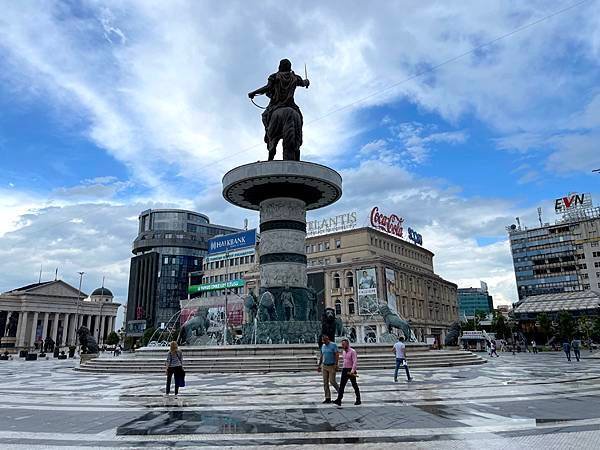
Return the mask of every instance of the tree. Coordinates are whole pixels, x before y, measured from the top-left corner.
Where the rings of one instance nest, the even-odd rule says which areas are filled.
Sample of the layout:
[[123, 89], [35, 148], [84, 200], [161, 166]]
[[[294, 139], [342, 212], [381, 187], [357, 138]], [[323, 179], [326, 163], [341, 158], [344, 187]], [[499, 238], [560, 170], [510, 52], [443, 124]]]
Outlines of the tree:
[[155, 329], [154, 327], [150, 327], [145, 330], [143, 335], [141, 341], [142, 346], [147, 346], [156, 330]]
[[595, 340], [600, 340], [600, 317], [596, 317], [593, 322], [592, 335]]
[[542, 332], [546, 341], [546, 343], [549, 339], [552, 331], [552, 321], [548, 315], [547, 313], [543, 312], [544, 313], [540, 313], [537, 317], [540, 329]]
[[116, 345], [118, 344], [120, 340], [119, 336], [115, 331], [111, 331], [108, 336], [106, 342], [109, 345]]
[[575, 329], [575, 322], [571, 314], [567, 311], [560, 311], [558, 318], [558, 329], [560, 338], [564, 340], [568, 340], [572, 339]]
[[577, 330], [581, 337], [585, 339], [589, 339], [592, 333], [594, 323], [593, 325], [591, 318], [587, 317], [583, 316], [585, 317], [580, 317], [577, 323]]
[[502, 339], [506, 338], [510, 332], [506, 320], [502, 314], [496, 311], [494, 313], [494, 317], [492, 321], [492, 330], [496, 333], [496, 337]]

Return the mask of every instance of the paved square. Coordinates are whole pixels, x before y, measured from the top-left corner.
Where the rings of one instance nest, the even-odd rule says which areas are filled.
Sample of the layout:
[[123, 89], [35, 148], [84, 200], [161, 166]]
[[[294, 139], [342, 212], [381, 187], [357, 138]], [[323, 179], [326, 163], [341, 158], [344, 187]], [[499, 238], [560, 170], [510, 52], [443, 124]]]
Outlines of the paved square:
[[567, 363], [561, 353], [503, 355], [482, 366], [428, 370], [413, 369], [415, 383], [393, 382], [393, 373], [380, 371], [358, 372], [363, 404], [355, 407], [352, 389], [347, 390], [343, 406], [324, 405], [320, 376], [316, 373], [286, 374], [188, 374], [185, 387], [178, 398], [163, 396], [164, 378], [159, 375], [135, 374], [91, 374], [74, 371], [78, 361], [1, 361], [0, 366], [0, 448], [86, 448], [251, 447], [346, 446], [350, 444], [366, 448], [397, 448], [398, 444], [418, 448], [599, 448], [600, 439], [600, 358], [586, 353], [580, 363]]

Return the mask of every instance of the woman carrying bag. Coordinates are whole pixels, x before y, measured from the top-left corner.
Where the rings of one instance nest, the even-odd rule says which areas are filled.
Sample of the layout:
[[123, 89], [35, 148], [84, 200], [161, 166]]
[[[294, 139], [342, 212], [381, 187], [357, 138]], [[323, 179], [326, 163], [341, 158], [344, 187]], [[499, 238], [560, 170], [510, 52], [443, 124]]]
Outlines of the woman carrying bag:
[[175, 396], [177, 396], [179, 388], [185, 386], [185, 373], [183, 369], [183, 361], [182, 352], [179, 350], [176, 342], [172, 341], [170, 345], [170, 350], [167, 357], [166, 364], [166, 373], [167, 377], [166, 386], [166, 395], [170, 395], [171, 378], [175, 375]]

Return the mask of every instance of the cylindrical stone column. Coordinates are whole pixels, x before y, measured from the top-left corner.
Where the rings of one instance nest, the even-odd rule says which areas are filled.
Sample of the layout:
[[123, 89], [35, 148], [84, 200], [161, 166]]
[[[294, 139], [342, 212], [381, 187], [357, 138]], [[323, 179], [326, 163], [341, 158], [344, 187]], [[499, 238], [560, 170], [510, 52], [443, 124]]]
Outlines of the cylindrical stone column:
[[261, 287], [267, 289], [273, 287], [292, 287], [305, 288], [307, 284], [305, 244], [306, 232], [306, 203], [297, 199], [282, 197], [264, 200], [260, 204], [260, 225], [261, 239], [259, 248]]
[[69, 324], [70, 326], [69, 320], [70, 314], [65, 312], [63, 322], [63, 329], [61, 341], [61, 345], [65, 345], [63, 346], [69, 345], [68, 337], [69, 331]]
[[18, 330], [17, 334], [16, 347], [25, 347], [25, 339], [27, 328], [28, 311], [22, 311], [19, 316], [19, 323], [20, 327]]
[[44, 313], [42, 328], [42, 332], [41, 336], [44, 341], [47, 339], [48, 325], [49, 317], [49, 313], [47, 312]]
[[34, 346], [36, 339], [37, 324], [38, 318], [38, 312], [36, 311], [33, 316], [32, 327], [29, 342], [25, 345], [29, 347]]
[[60, 313], [54, 313], [53, 321], [52, 322], [52, 326], [51, 337], [57, 346], [58, 344], [57, 339], [58, 325]]
[[98, 343], [101, 344], [104, 342], [105, 325], [106, 323], [105, 317], [104, 315], [100, 316], [99, 336]]

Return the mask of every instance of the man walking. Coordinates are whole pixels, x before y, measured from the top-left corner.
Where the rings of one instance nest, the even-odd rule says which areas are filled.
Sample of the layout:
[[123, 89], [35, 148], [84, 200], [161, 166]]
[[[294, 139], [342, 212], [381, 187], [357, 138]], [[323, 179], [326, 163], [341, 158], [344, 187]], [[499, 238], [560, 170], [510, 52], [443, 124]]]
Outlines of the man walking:
[[532, 346], [533, 353], [536, 354], [538, 353], [537, 346], [537, 344], [535, 340], [532, 340], [531, 344]]
[[336, 391], [339, 391], [339, 387], [336, 381], [336, 376], [339, 360], [339, 351], [337, 345], [329, 339], [328, 335], [323, 335], [322, 338], [321, 354], [317, 370], [318, 372], [322, 372], [323, 378], [323, 383], [325, 398], [324, 403], [331, 403], [331, 399], [330, 384], [334, 387]]
[[497, 352], [496, 345], [495, 341], [492, 340], [491, 342], [490, 349], [490, 357], [492, 357], [495, 355], [496, 357], [500, 357], [499, 356]]
[[568, 339], [565, 339], [563, 343], [563, 350], [566, 355], [568, 362], [571, 362], [571, 347], [569, 342]]
[[393, 351], [396, 357], [396, 364], [395, 368], [394, 381], [397, 382], [398, 372], [401, 365], [403, 365], [405, 369], [408, 382], [412, 381], [409, 371], [408, 365], [406, 359], [406, 346], [404, 343], [405, 338], [402, 335], [398, 337], [398, 342], [395, 343], [393, 347]]
[[581, 361], [580, 360], [580, 352], [581, 342], [579, 339], [575, 338], [574, 338], [571, 343], [571, 347], [573, 350], [577, 362]]
[[343, 339], [341, 343], [344, 351], [343, 354], [343, 365], [341, 379], [337, 399], [333, 401], [336, 405], [341, 406], [343, 396], [346, 384], [350, 380], [355, 393], [356, 400], [355, 405], [361, 405], [361, 398], [359, 389], [356, 378], [357, 378], [357, 355], [355, 350], [350, 347], [348, 339]]

